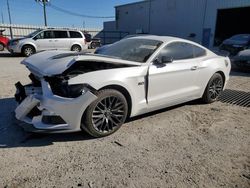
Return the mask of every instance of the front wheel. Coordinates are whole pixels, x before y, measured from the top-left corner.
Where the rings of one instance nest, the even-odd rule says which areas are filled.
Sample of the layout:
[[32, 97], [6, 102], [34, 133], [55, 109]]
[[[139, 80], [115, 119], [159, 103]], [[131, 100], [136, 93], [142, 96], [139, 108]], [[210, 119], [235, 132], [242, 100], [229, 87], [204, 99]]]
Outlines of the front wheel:
[[107, 136], [117, 131], [125, 121], [127, 116], [128, 110], [128, 105], [126, 99], [123, 94], [116, 90], [110, 89], [106, 89], [98, 92], [97, 95], [98, 98], [88, 107], [84, 115], [82, 128], [87, 132], [94, 137], [100, 137]]
[[0, 51], [3, 51], [4, 49], [4, 44], [0, 43]]
[[34, 47], [30, 45], [25, 45], [27, 46], [24, 46], [22, 50], [22, 54], [26, 57], [28, 57], [35, 53], [35, 48]]
[[203, 102], [207, 103], [211, 103], [216, 101], [220, 95], [223, 90], [224, 84], [223, 78], [222, 78], [221, 74], [217, 73], [215, 73], [211, 78], [209, 81], [205, 90], [202, 98]]

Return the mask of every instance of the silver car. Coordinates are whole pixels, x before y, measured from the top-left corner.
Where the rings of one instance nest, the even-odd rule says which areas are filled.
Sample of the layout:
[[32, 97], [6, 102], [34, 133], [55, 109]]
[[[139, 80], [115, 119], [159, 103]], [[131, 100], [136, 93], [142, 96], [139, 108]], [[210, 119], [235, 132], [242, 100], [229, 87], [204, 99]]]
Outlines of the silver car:
[[16, 39], [10, 40], [9, 44], [8, 45], [8, 50], [12, 53], [20, 53], [25, 56], [27, 57], [35, 53], [41, 51], [58, 49], [56, 50], [68, 50], [80, 52], [81, 51], [87, 49], [87, 44], [85, 38], [85, 37], [81, 31], [74, 30], [60, 29], [40, 29], [36, 31], [23, 38]]
[[16, 118], [27, 123], [25, 126], [32, 131], [39, 132], [70, 132], [84, 130], [91, 135], [95, 137], [100, 137], [109, 135], [118, 130], [127, 118], [135, 116], [170, 106], [200, 98], [206, 103], [211, 103], [215, 101], [223, 90], [229, 78], [229, 74], [231, 67], [230, 61], [228, 57], [219, 56], [198, 44], [193, 42], [178, 38], [159, 36], [142, 36], [122, 40], [107, 47], [97, 54], [90, 54], [54, 51], [43, 52], [32, 56], [21, 61], [30, 71], [31, 84], [24, 86], [19, 82], [16, 85], [17, 88], [16, 99], [20, 104], [15, 110]]

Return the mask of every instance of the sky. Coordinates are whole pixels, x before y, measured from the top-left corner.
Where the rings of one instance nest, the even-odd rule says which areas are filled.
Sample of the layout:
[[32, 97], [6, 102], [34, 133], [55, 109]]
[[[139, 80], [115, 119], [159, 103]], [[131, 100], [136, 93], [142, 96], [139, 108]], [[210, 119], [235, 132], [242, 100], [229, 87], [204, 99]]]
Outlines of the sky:
[[[141, 1], [139, 0], [50, 0], [51, 4], [52, 4], [60, 8], [64, 9], [80, 14], [95, 16], [115, 16], [115, 10], [114, 6], [119, 5]], [[41, 5], [34, 0], [9, 0], [11, 16], [13, 24], [32, 25], [44, 25], [43, 9]], [[66, 14], [53, 9], [49, 6], [47, 6], [47, 18], [48, 26], [54, 27], [58, 26], [65, 27], [77, 27], [94, 28], [100, 29], [103, 28], [103, 21], [110, 21], [115, 18], [103, 19], [83, 18]], [[0, 23], [2, 23], [2, 19], [1, 15], [3, 13], [4, 23], [9, 23], [6, 0], [0, 0]]]

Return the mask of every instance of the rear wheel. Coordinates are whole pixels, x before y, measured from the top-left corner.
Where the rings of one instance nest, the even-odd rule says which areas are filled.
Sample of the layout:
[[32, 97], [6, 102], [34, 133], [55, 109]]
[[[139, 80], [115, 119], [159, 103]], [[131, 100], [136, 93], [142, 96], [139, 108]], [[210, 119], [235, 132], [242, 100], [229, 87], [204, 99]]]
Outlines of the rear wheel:
[[0, 51], [3, 51], [4, 49], [4, 44], [0, 43]]
[[217, 73], [215, 73], [211, 78], [209, 81], [202, 98], [203, 102], [207, 103], [211, 103], [216, 101], [220, 95], [223, 90], [224, 83], [221, 74]]
[[126, 99], [123, 94], [116, 90], [110, 89], [106, 89], [98, 92], [97, 97], [98, 97], [87, 109], [85, 115], [84, 113], [83, 122], [83, 129], [91, 135], [95, 137], [100, 137], [107, 136], [117, 131], [125, 121], [127, 116], [128, 110], [128, 105]]
[[78, 45], [73, 45], [71, 49], [71, 51], [80, 52], [81, 51], [81, 47]]
[[35, 53], [35, 48], [33, 46], [29, 45], [25, 45], [22, 49], [22, 54], [26, 57], [28, 57]]

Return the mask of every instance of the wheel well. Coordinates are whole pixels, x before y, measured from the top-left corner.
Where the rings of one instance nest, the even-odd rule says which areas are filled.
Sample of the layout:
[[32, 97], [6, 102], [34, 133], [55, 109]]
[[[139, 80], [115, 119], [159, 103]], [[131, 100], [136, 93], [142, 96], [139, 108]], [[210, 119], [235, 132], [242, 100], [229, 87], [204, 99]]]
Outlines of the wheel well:
[[215, 72], [221, 75], [223, 79], [223, 86], [225, 83], [225, 78], [226, 80], [225, 75], [222, 71], [217, 71], [219, 72]]
[[36, 48], [32, 45], [30, 44], [26, 44], [22, 46], [21, 50], [23, 53], [24, 47], [29, 46], [31, 46], [36, 52]]
[[128, 105], [128, 113], [127, 117], [130, 117], [132, 106], [132, 100], [130, 95], [128, 91], [124, 87], [117, 85], [108, 85], [110, 86], [106, 86], [98, 90], [109, 89], [113, 89], [118, 91], [122, 93], [125, 97], [127, 101]]

